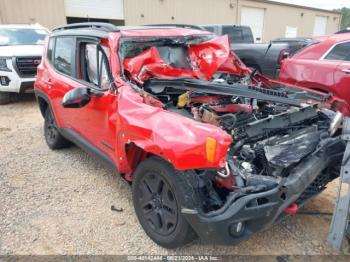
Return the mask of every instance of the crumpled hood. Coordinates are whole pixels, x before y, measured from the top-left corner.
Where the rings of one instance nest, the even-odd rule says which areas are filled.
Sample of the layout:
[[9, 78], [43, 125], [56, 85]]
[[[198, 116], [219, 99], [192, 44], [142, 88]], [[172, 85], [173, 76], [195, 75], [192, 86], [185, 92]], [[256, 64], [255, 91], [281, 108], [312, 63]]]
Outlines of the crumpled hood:
[[[218, 71], [233, 72], [239, 74], [243, 74], [235, 64], [238, 59], [231, 53], [227, 35], [221, 37], [217, 37], [211, 40], [197, 44], [189, 45], [187, 46], [188, 50], [180, 52], [174, 48], [168, 47], [162, 48], [153, 46], [141, 53], [131, 58], [124, 59], [123, 64], [124, 69], [127, 75], [139, 84], [143, 84], [148, 79], [152, 77], [161, 78], [177, 78], [181, 77], [192, 78], [196, 78], [209, 80]], [[185, 61], [188, 61], [187, 66]]]
[[0, 56], [10, 57], [17, 56], [42, 56], [43, 50], [43, 45], [14, 45], [10, 46], [0, 46]]

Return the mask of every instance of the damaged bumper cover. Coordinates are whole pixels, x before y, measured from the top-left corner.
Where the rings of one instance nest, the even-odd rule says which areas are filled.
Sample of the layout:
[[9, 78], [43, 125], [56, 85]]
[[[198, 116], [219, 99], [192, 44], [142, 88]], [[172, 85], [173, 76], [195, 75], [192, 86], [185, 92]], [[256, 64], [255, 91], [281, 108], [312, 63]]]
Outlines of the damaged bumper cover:
[[[284, 210], [299, 199], [305, 190], [320, 176], [327, 175], [327, 168], [331, 166], [335, 163], [341, 162], [345, 146], [345, 142], [338, 137], [336, 138], [328, 138], [323, 141], [315, 152], [301, 162], [293, 169], [288, 177], [282, 178], [279, 184], [273, 188], [267, 191], [242, 196], [237, 191], [228, 196], [225, 205], [218, 210], [207, 213], [203, 213], [195, 209], [191, 209], [183, 205], [182, 212], [184, 216], [191, 225], [197, 234], [204, 242], [222, 244], [236, 244], [249, 237], [253, 234], [277, 222], [286, 215]], [[333, 180], [331, 177], [328, 181]]]

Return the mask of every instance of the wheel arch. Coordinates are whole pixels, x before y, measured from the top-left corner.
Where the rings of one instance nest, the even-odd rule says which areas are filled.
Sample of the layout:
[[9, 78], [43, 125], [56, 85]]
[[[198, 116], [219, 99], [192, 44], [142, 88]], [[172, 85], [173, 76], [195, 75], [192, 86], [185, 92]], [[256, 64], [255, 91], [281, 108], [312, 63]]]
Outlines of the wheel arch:
[[125, 144], [124, 147], [125, 157], [126, 155], [125, 161], [121, 169], [126, 169], [131, 171], [125, 173], [125, 178], [126, 180], [131, 182], [134, 178], [134, 173], [138, 165], [143, 161], [153, 156], [159, 157], [160, 158], [166, 161], [164, 158], [151, 152], [147, 151], [146, 150], [135, 143], [131, 142], [133, 143]]
[[45, 93], [43, 91], [39, 90], [35, 90], [35, 94], [39, 107], [40, 111], [42, 116], [45, 117], [45, 114], [47, 109], [50, 105], [50, 103], [49, 99]]
[[48, 107], [48, 103], [45, 99], [40, 96], [38, 96], [37, 99], [40, 111], [42, 116], [45, 117], [45, 114]]

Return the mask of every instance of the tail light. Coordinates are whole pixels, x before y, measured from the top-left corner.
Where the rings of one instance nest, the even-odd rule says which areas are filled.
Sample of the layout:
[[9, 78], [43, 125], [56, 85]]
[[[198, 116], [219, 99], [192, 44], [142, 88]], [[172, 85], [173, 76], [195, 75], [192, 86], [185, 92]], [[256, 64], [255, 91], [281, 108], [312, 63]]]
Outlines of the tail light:
[[283, 60], [289, 57], [290, 53], [290, 49], [284, 49], [282, 50], [281, 50], [278, 56], [277, 63], [280, 64], [281, 64], [282, 60]]

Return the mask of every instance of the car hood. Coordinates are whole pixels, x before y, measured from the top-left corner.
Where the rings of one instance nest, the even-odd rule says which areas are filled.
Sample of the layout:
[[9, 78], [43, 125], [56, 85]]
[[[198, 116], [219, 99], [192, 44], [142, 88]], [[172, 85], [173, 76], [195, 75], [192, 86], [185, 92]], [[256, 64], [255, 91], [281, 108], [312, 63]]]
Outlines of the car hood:
[[43, 51], [43, 45], [14, 45], [10, 46], [0, 46], [0, 56], [12, 57], [15, 56], [41, 56]]

